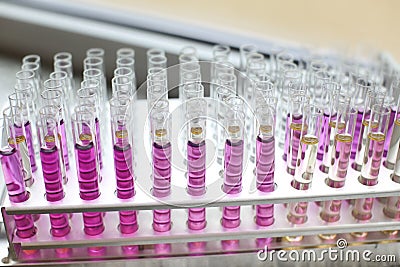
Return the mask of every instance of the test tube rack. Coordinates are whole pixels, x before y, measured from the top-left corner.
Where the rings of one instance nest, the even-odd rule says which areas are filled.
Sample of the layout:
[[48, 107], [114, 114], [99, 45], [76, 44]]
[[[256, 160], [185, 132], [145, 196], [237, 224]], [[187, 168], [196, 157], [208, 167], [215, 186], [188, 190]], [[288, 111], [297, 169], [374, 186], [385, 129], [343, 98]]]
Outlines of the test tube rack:
[[[281, 248], [326, 245], [335, 245], [335, 240], [323, 240], [316, 235], [321, 234], [338, 234], [336, 238], [344, 236], [349, 243], [372, 242], [400, 239], [396, 231], [400, 229], [399, 221], [387, 218], [383, 213], [383, 205], [375, 200], [372, 219], [361, 223], [353, 218], [348, 203], [344, 200], [341, 210], [341, 219], [335, 223], [326, 223], [319, 218], [319, 208], [315, 203], [310, 203], [307, 222], [301, 225], [292, 225], [286, 218], [287, 211], [283, 203], [302, 201], [310, 202], [337, 199], [375, 198], [379, 197], [400, 196], [400, 185], [390, 179], [391, 172], [382, 166], [378, 185], [367, 187], [358, 182], [359, 173], [350, 168], [344, 188], [334, 189], [325, 184], [326, 175], [318, 170], [314, 177], [311, 189], [307, 191], [296, 190], [290, 184], [292, 177], [285, 171], [285, 164], [282, 158], [283, 150], [276, 145], [275, 192], [263, 193], [256, 190], [253, 170], [254, 163], [246, 162], [243, 177], [243, 188], [241, 193], [234, 195], [224, 194], [221, 189], [222, 179], [219, 173], [222, 167], [216, 161], [207, 167], [207, 190], [205, 195], [201, 197], [190, 196], [186, 191], [186, 182], [185, 171], [173, 166], [171, 195], [160, 200], [151, 195], [151, 166], [147, 153], [149, 144], [145, 141], [146, 116], [140, 116], [146, 109], [146, 100], [137, 100], [135, 104], [135, 138], [136, 142], [135, 157], [136, 195], [131, 199], [121, 200], [116, 197], [115, 191], [116, 185], [113, 164], [105, 164], [102, 173], [103, 180], [100, 184], [101, 195], [97, 200], [85, 201], [80, 199], [75, 167], [73, 163], [68, 173], [69, 180], [65, 187], [65, 196], [62, 201], [51, 203], [47, 202], [44, 195], [44, 184], [39, 171], [35, 173], [36, 182], [29, 189], [31, 196], [27, 202], [15, 204], [6, 199], [1, 209], [9, 245], [9, 257], [13, 262], [70, 261], [97, 259], [117, 259], [133, 257], [158, 257], [151, 248], [153, 244], [170, 243], [172, 248], [164, 256], [206, 255], [233, 252], [248, 252], [260, 250], [255, 239], [275, 237], [268, 247], [277, 249]], [[16, 236], [13, 216], [18, 214], [41, 214], [36, 222], [37, 232], [33, 238], [23, 239]], [[82, 212], [99, 211], [106, 213], [104, 218], [105, 230], [100, 236], [87, 236], [83, 231]], [[54, 237], [50, 234], [49, 213], [73, 213], [71, 220], [72, 231], [66, 236], [61, 238]], [[138, 231], [133, 234], [123, 235], [118, 230], [118, 213], [122, 210], [138, 210]], [[241, 205], [241, 225], [235, 229], [223, 229], [220, 220], [222, 214], [220, 206]], [[207, 225], [205, 229], [198, 231], [192, 231], [187, 228], [187, 207], [206, 207]], [[275, 204], [275, 221], [273, 225], [266, 227], [257, 226], [254, 220], [255, 204]], [[172, 209], [171, 215], [172, 229], [168, 232], [159, 233], [154, 231], [151, 224], [153, 209]], [[120, 248], [127, 245], [141, 245], [138, 254], [128, 254]], [[208, 242], [204, 248], [198, 250], [188, 249], [187, 242], [203, 242]], [[234, 248], [227, 249], [222, 247], [220, 240], [240, 240]], [[88, 255], [87, 247], [106, 247], [106, 250], [98, 255]], [[288, 242], [281, 238], [288, 236], [306, 236], [300, 242]], [[104, 153], [104, 162], [113, 162], [112, 153]], [[348, 234], [354, 232], [371, 232], [367, 236], [359, 237]], [[179, 100], [170, 100], [172, 111], [178, 104]], [[173, 153], [179, 153], [176, 147]]]

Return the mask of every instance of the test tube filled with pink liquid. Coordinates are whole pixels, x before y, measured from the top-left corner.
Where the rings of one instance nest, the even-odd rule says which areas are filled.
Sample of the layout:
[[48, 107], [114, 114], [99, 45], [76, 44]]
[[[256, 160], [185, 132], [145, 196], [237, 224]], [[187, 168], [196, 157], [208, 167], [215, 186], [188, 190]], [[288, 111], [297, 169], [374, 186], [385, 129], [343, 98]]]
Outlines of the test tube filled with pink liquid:
[[[171, 141], [172, 128], [170, 114], [169, 112], [154, 112], [151, 117], [152, 147], [153, 183], [152, 194], [159, 199], [170, 195], [171, 183], [171, 160], [172, 150]], [[171, 210], [167, 209], [161, 210], [153, 210], [153, 229], [157, 232], [168, 232], [171, 228]], [[156, 244], [155, 249], [156, 253], [164, 254], [170, 252], [170, 244]]]

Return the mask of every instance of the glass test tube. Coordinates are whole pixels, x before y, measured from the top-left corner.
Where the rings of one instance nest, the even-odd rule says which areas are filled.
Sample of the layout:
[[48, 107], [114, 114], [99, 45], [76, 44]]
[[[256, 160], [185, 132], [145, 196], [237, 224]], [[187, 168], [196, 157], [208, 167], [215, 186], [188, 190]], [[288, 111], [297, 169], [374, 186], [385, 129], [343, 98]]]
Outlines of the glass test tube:
[[185, 46], [179, 51], [179, 55], [190, 55], [196, 57], [194, 58], [198, 58], [198, 54], [197, 49], [193, 46]]
[[59, 108], [60, 130], [59, 132], [61, 136], [61, 149], [63, 153], [63, 157], [66, 170], [69, 170], [69, 157], [68, 153], [67, 134], [67, 129], [65, 112], [64, 104], [63, 99], [63, 93], [62, 88], [63, 84], [59, 81], [53, 80], [47, 80], [44, 84], [45, 88], [52, 88], [44, 90], [41, 94], [41, 97], [45, 105], [54, 105]]
[[40, 87], [37, 87], [36, 78], [34, 72], [30, 70], [21, 70], [16, 73], [16, 83], [19, 84], [29, 84], [31, 85], [31, 89], [33, 96], [33, 100], [36, 106], [38, 104], [39, 100], [40, 91]]
[[[232, 110], [230, 107], [230, 111], [226, 114], [225, 127], [227, 134], [227, 138], [225, 143], [224, 160], [224, 176], [222, 190], [228, 194], [236, 194], [242, 191], [242, 177], [244, 153], [244, 118], [245, 116], [243, 112]], [[240, 224], [240, 206], [223, 206], [221, 223], [224, 228], [237, 228]], [[223, 240], [222, 245], [224, 249], [234, 248], [238, 246], [238, 240]]]
[[25, 127], [23, 127], [24, 123], [22, 116], [22, 110], [17, 106], [13, 106], [7, 108], [3, 110], [3, 115], [6, 125], [9, 129], [9, 134], [16, 134], [12, 138], [12, 142], [15, 138], [15, 142], [13, 146], [17, 150], [21, 160], [22, 165], [25, 184], [26, 187], [30, 187], [34, 182], [34, 177], [33, 177], [28, 148], [26, 140], [26, 136]]
[[[332, 146], [333, 138], [333, 134], [331, 125], [335, 122], [337, 114], [336, 115], [337, 110], [336, 109], [338, 104], [343, 101], [350, 101], [350, 98], [345, 96], [344, 94], [340, 95], [341, 85], [337, 83], [333, 82], [329, 82], [322, 85], [323, 92], [318, 102], [323, 109], [323, 124], [321, 130], [321, 136], [318, 149], [317, 158], [318, 160], [322, 160], [323, 162], [320, 169], [325, 172], [327, 172], [329, 167], [329, 160], [330, 155], [329, 153]], [[324, 164], [324, 159], [325, 161], [326, 164]]]
[[[24, 126], [26, 142], [27, 143], [28, 153], [30, 161], [32, 172], [36, 172], [37, 168], [35, 156], [34, 137], [32, 133], [35, 133], [36, 128], [34, 124], [35, 124], [35, 116], [34, 111], [32, 105], [32, 97], [30, 88], [31, 88], [29, 84], [17, 84], [15, 88], [27, 88], [27, 90], [15, 90], [18, 92], [8, 95], [9, 101], [11, 107], [18, 107], [21, 112], [22, 122]], [[18, 135], [22, 135], [21, 129], [17, 127], [15, 131]]]
[[[367, 137], [367, 142], [364, 154], [360, 177], [358, 179], [361, 184], [368, 186], [373, 186], [377, 184], [379, 172], [383, 155], [384, 145], [387, 130], [390, 108], [378, 104], [378, 105], [373, 105], [369, 122]], [[372, 216], [372, 207], [374, 198], [366, 198], [362, 199], [356, 199], [352, 213], [357, 220], [369, 220]]]
[[304, 91], [300, 91], [290, 97], [289, 110], [286, 129], [286, 138], [283, 157], [286, 161], [287, 167], [287, 172], [292, 175], [294, 175], [294, 171], [296, 167], [297, 163], [298, 154], [300, 143], [300, 138], [302, 134], [303, 109], [305, 105], [309, 104], [310, 98], [306, 96]]
[[120, 48], [116, 51], [116, 55], [117, 59], [120, 58], [135, 58], [135, 50], [133, 48], [123, 47], [124, 48]]
[[[357, 144], [357, 148], [356, 152], [355, 159], [352, 165], [352, 168], [360, 172], [364, 159], [363, 158], [365, 153], [367, 140], [368, 140], [367, 133], [368, 135], [368, 127], [370, 126], [369, 122], [371, 113], [372, 106], [376, 104], [383, 105], [384, 101], [384, 94], [377, 92], [373, 91], [369, 91], [367, 94], [363, 111], [362, 124], [361, 122], [360, 129]], [[353, 142], [354, 144], [354, 139]]]
[[[318, 137], [319, 137], [322, 124], [322, 111], [316, 106], [310, 105], [304, 107], [302, 126], [300, 130], [301, 136], [299, 147], [299, 152], [297, 156], [297, 166], [294, 172], [294, 178], [291, 183], [292, 187], [298, 190], [307, 190], [310, 188], [315, 168], [318, 145]], [[290, 222], [294, 224], [304, 224], [307, 220], [307, 214], [308, 202], [292, 202], [288, 204], [288, 213], [287, 217]]]
[[[14, 128], [9, 125], [4, 119], [0, 118], [0, 130], [1, 138], [0, 159], [3, 172], [3, 176], [10, 201], [14, 203], [20, 203], [25, 201], [29, 198], [29, 194], [27, 191], [25, 186], [23, 170], [21, 160], [21, 156], [15, 144], [18, 142], [15, 137]], [[34, 221], [31, 214], [13, 215], [15, 221], [16, 229], [16, 234], [21, 238], [28, 238], [33, 237], [36, 233], [36, 229], [34, 225]]]
[[114, 98], [117, 94], [117, 93], [126, 95], [128, 97], [133, 99], [135, 92], [132, 82], [131, 78], [127, 76], [116, 76], [111, 80], [112, 86], [112, 94]]
[[[275, 160], [275, 134], [276, 112], [276, 105], [265, 105], [259, 107], [256, 109], [257, 127], [256, 150], [256, 185], [258, 190], [262, 192], [270, 192], [274, 191], [274, 182]], [[258, 226], [268, 226], [273, 224], [274, 220], [274, 204], [261, 204], [256, 206], [256, 216], [255, 221]]]
[[98, 81], [100, 86], [100, 96], [102, 100], [103, 103], [107, 101], [107, 85], [106, 85], [104, 76], [101, 70], [97, 69], [87, 69], [83, 71], [83, 78], [84, 80], [93, 79]]
[[[58, 80], [60, 81], [65, 85], [61, 88], [63, 88], [63, 94], [65, 97], [65, 101], [67, 104], [67, 106], [73, 106], [74, 102], [74, 99], [71, 97], [69, 96], [73, 96], [75, 94], [74, 89], [72, 86], [72, 85], [71, 81], [67, 72], [63, 71], [55, 71], [51, 73], [50, 73], [49, 77], [53, 80]], [[68, 110], [68, 114], [70, 114], [69, 110], [67, 109]]]
[[168, 86], [168, 75], [166, 69], [156, 67], [148, 70], [147, 81], [146, 79], [147, 88], [148, 88], [153, 85], [159, 85], [163, 86], [167, 88]]
[[[114, 156], [115, 173], [117, 181], [117, 197], [121, 199], [127, 199], [131, 198], [135, 195], [133, 161], [133, 128], [131, 115], [128, 111], [130, 107], [130, 102], [129, 98], [124, 98], [116, 99], [114, 98], [110, 100], [111, 122], [111, 131]], [[119, 231], [123, 234], [130, 234], [136, 232], [138, 228], [137, 219], [137, 212], [134, 210], [119, 211], [119, 218], [120, 222], [119, 227]], [[123, 246], [123, 251], [131, 253], [138, 253], [139, 248], [136, 244], [131, 246]]]
[[354, 90], [354, 93], [352, 95], [352, 105], [358, 110], [358, 114], [356, 123], [356, 127], [352, 145], [351, 159], [355, 159], [359, 146], [360, 132], [362, 128], [362, 124], [363, 120], [364, 112], [365, 101], [368, 93], [373, 89], [371, 81], [365, 80], [364, 78], [360, 78], [356, 80], [354, 89], [350, 78], [348, 87], [349, 86], [348, 90]]
[[[152, 161], [153, 169], [153, 184], [152, 193], [155, 197], [160, 198], [170, 195], [171, 181], [171, 160], [172, 148], [170, 140], [171, 138], [171, 120], [169, 112], [152, 113], [151, 121], [151, 125], [153, 136], [152, 152], [153, 162]], [[171, 230], [171, 210], [167, 209], [153, 210], [153, 229], [157, 232], [165, 232]], [[170, 251], [170, 244], [157, 244], [155, 247], [156, 252]]]
[[[73, 114], [72, 118], [73, 132], [75, 147], [75, 153], [77, 173], [80, 193], [80, 198], [84, 200], [93, 200], [98, 198], [100, 194], [99, 187], [99, 176], [100, 176], [97, 156], [95, 135], [94, 116], [90, 113], [81, 111]], [[85, 233], [92, 236], [101, 234], [104, 231], [103, 216], [101, 212], [83, 212], [84, 231]]]
[[165, 51], [161, 49], [157, 48], [151, 48], [146, 51], [147, 61], [147, 69], [148, 71], [151, 67], [150, 64], [150, 58], [157, 56], [165, 56]]
[[24, 63], [21, 67], [22, 70], [28, 70], [33, 72], [34, 73], [34, 77], [33, 81], [35, 84], [35, 85], [33, 88], [37, 89], [34, 92], [35, 99], [37, 98], [38, 94], [38, 89], [40, 88], [41, 84], [41, 68], [40, 63]]
[[[42, 164], [42, 169], [47, 201], [52, 202], [60, 201], [64, 198], [63, 181], [62, 161], [60, 155], [60, 146], [58, 128], [58, 121], [56, 117], [52, 116], [40, 116], [38, 123], [38, 134], [40, 145], [40, 156]], [[53, 236], [58, 237], [66, 236], [70, 232], [69, 217], [67, 213], [60, 214], [56, 213], [49, 214], [51, 227], [50, 231]]]
[[57, 145], [60, 161], [60, 169], [64, 185], [68, 182], [68, 178], [66, 172], [66, 168], [63, 155], [62, 144], [61, 130], [62, 130], [60, 123], [59, 107], [52, 105], [46, 105], [39, 109], [39, 112], [38, 123], [40, 122], [42, 117], [45, 118], [51, 117], [57, 120], [56, 126], [57, 128], [57, 135], [58, 141]]
[[135, 69], [135, 62], [134, 58], [129, 57], [125, 57], [123, 58], [118, 58], [116, 61], [117, 70], [119, 68], [129, 68], [132, 72], [130, 76], [132, 80], [132, 83], [136, 91], [137, 85], [137, 83]]
[[388, 132], [387, 138], [389, 138], [389, 143], [387, 156], [385, 161], [384, 162], [384, 166], [389, 169], [392, 170], [394, 169], [396, 163], [400, 153], [399, 154], [400, 136], [400, 96], [398, 99], [397, 105], [394, 109], [392, 108], [391, 114], [395, 111], [395, 115], [393, 119], [392, 126], [389, 121], [388, 125], [393, 127], [392, 128], [392, 132], [390, 136], [389, 135], [389, 129]]
[[[187, 127], [187, 170], [188, 180], [187, 191], [189, 195], [196, 196], [204, 195], [206, 191], [206, 144], [205, 140], [206, 132], [206, 123], [207, 113], [206, 115], [207, 104], [204, 99], [191, 99], [188, 104], [192, 108], [188, 111], [187, 118], [188, 122]], [[188, 209], [188, 216], [187, 225], [190, 230], [203, 230], [206, 226], [206, 209], [203, 207], [194, 207]], [[188, 245], [190, 250], [198, 250], [205, 247], [206, 243], [204, 242], [189, 242]]]
[[[75, 82], [73, 73], [72, 56], [70, 53], [66, 52], [61, 52], [54, 55], [54, 71], [62, 71], [66, 72], [68, 76], [67, 83], [68, 92], [69, 94], [65, 97], [70, 100], [68, 101], [73, 104], [75, 97]], [[71, 105], [69, 112], [72, 113], [73, 111], [73, 105]]]
[[[330, 156], [332, 164], [329, 168], [329, 176], [326, 181], [327, 185], [333, 188], [339, 188], [344, 187], [350, 160], [351, 146], [355, 128], [357, 113], [357, 111], [349, 106], [348, 103], [343, 103], [338, 105], [336, 119], [330, 130], [334, 132], [334, 144]], [[340, 218], [340, 211], [342, 200], [330, 200], [328, 201], [324, 201], [322, 205], [322, 210], [320, 214], [321, 219], [327, 222], [337, 222]]]

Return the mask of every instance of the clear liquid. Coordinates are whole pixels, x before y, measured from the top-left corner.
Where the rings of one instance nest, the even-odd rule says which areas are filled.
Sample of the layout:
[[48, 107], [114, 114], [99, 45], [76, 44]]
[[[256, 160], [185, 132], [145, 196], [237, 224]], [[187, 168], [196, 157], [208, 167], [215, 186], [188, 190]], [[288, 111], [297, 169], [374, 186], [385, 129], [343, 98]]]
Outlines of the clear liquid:
[[345, 134], [336, 134], [334, 141], [334, 144], [332, 152], [331, 161], [331, 166], [329, 170], [329, 186], [337, 188], [344, 186], [345, 181], [350, 160], [351, 148], [353, 138], [349, 135]]
[[36, 161], [35, 156], [34, 146], [33, 142], [34, 136], [32, 135], [32, 131], [31, 124], [29, 121], [24, 125], [25, 129], [26, 139], [29, 155], [32, 171], [33, 172], [35, 172], [37, 169]]
[[400, 134], [400, 119], [398, 119], [394, 121], [394, 122], [392, 130], [392, 134], [390, 140], [388, 148], [387, 158], [386, 159], [385, 166], [390, 169], [393, 169], [395, 164], [396, 164], [397, 155], [399, 154]]
[[232, 194], [239, 193], [242, 188], [242, 179], [243, 163], [244, 143], [242, 139], [236, 142], [232, 142], [228, 139], [225, 144], [224, 177], [223, 190], [225, 193]]
[[[369, 116], [368, 114], [368, 118], [363, 120], [360, 128], [360, 132], [359, 139], [357, 143], [357, 148], [355, 156], [355, 159], [353, 163], [353, 169], [360, 171], [361, 167], [363, 163], [363, 158], [367, 147], [369, 126], [370, 122], [369, 121]], [[367, 117], [367, 114], [364, 115]]]
[[395, 118], [396, 110], [392, 108], [390, 113], [388, 125], [387, 136], [388, 137], [385, 142], [384, 151], [384, 155], [382, 156], [386, 157], [388, 153], [390, 145], [391, 140], [390, 139], [391, 135], [392, 137], [393, 130], [395, 126]]
[[388, 196], [386, 205], [383, 211], [386, 216], [392, 219], [400, 220], [400, 197], [396, 196], [392, 196], [394, 197], [389, 197]]
[[[297, 165], [297, 161], [299, 156], [298, 154], [300, 149], [300, 140], [302, 133], [302, 124], [300, 123], [294, 123], [292, 122], [289, 127], [289, 134], [287, 139], [288, 143], [287, 142], [288, 146], [287, 151], [288, 149], [287, 158], [287, 170], [290, 174], [294, 175], [295, 170]], [[300, 153], [301, 157], [303, 157], [302, 153], [301, 155]]]
[[335, 222], [339, 220], [340, 218], [340, 213], [342, 200], [330, 200], [328, 201], [324, 201], [322, 205], [322, 210], [320, 214], [321, 219], [327, 222]]
[[375, 185], [377, 182], [379, 172], [383, 155], [384, 146], [385, 140], [385, 134], [376, 132], [372, 132], [368, 134], [366, 149], [364, 155], [363, 163], [361, 171], [361, 179], [363, 184], [368, 185]]
[[95, 147], [92, 141], [84, 146], [77, 144], [75, 145], [75, 149], [77, 166], [78, 178], [80, 193], [80, 197], [84, 200], [91, 200], [95, 199], [100, 195], [99, 188], [99, 179], [97, 161], [97, 156]]
[[359, 143], [360, 134], [362, 122], [363, 116], [363, 110], [359, 110], [357, 114], [356, 123], [353, 140], [352, 147], [351, 155], [351, 159], [355, 159]]
[[307, 216], [308, 202], [292, 202], [288, 204], [288, 213], [287, 217], [289, 221], [290, 222], [294, 224], [302, 224], [306, 222], [308, 217]]
[[371, 218], [372, 218], [372, 210], [374, 199], [375, 198], [366, 198], [362, 199], [356, 199], [354, 204], [354, 208], [353, 209], [352, 214], [354, 218], [361, 221], [368, 220]]
[[59, 131], [61, 138], [61, 151], [63, 156], [63, 160], [65, 167], [66, 170], [69, 170], [70, 166], [69, 165], [69, 160], [68, 151], [67, 138], [65, 124], [63, 118], [60, 122], [60, 131]]
[[318, 147], [318, 142], [319, 142], [318, 138], [312, 135], [306, 135], [302, 137], [300, 147], [299, 155], [305, 155], [298, 158], [297, 167], [295, 175], [295, 182], [291, 184], [294, 185], [296, 189], [308, 189], [308, 187], [311, 182], [312, 177], [315, 169], [316, 159]]
[[17, 147], [22, 164], [24, 176], [25, 186], [29, 187], [34, 183], [34, 179], [32, 173], [31, 161], [30, 159], [29, 152], [25, 136], [22, 127], [21, 127], [14, 125], [15, 133], [16, 134], [15, 141], [16, 141]]
[[98, 158], [100, 169], [103, 168], [102, 153], [101, 142], [100, 129], [99, 120], [97, 117], [95, 120], [95, 128], [96, 136], [97, 152]]

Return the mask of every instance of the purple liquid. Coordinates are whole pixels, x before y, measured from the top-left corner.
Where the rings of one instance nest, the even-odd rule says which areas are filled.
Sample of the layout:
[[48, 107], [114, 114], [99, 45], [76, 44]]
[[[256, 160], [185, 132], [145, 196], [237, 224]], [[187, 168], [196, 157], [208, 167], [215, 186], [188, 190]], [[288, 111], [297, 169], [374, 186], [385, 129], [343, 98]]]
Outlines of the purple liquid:
[[324, 113], [322, 126], [321, 128], [321, 132], [318, 146], [317, 159], [319, 160], [323, 160], [323, 158], [327, 150], [326, 147], [329, 146], [330, 136], [331, 128], [329, 125], [330, 118], [330, 114], [328, 114]]
[[387, 136], [385, 143], [383, 157], [386, 157], [389, 149], [390, 141], [392, 134], [394, 126], [394, 122], [395, 118], [396, 110], [392, 108], [390, 114], [388, 125]]
[[162, 197], [166, 196], [170, 194], [171, 180], [171, 152], [172, 148], [170, 142], [164, 145], [160, 145], [155, 142], [153, 144], [153, 154], [152, 152], [153, 158], [153, 195], [157, 197]]
[[7, 150], [0, 150], [0, 157], [3, 173], [4, 178], [10, 201], [13, 202], [18, 203], [26, 201], [29, 197], [29, 196], [25, 188], [24, 177], [22, 170], [21, 159], [16, 148], [10, 148]]
[[52, 202], [61, 200], [64, 196], [62, 181], [63, 181], [62, 177], [62, 173], [60, 165], [60, 161], [59, 152], [55, 145], [52, 149], [41, 148], [40, 154], [42, 165], [43, 176], [45, 185], [46, 193], [46, 199]]
[[13, 215], [16, 227], [16, 233], [18, 237], [23, 238], [28, 238], [33, 237], [36, 233], [36, 227], [34, 226], [34, 222], [31, 214], [22, 214], [20, 215]]
[[154, 210], [153, 213], [153, 227], [154, 231], [161, 232], [165, 232], [170, 230], [171, 228], [171, 210]]
[[361, 128], [362, 124], [363, 114], [363, 110], [358, 110], [358, 112], [356, 120], [356, 124], [354, 133], [352, 146], [351, 153], [351, 159], [355, 159], [357, 151]]
[[35, 157], [35, 153], [34, 149], [32, 132], [31, 125], [29, 121], [27, 122], [26, 122], [24, 126], [25, 128], [26, 139], [29, 155], [30, 160], [31, 164], [32, 172], [35, 172], [37, 169], [36, 161]]
[[84, 146], [77, 144], [75, 146], [76, 159], [77, 165], [78, 179], [80, 191], [80, 195], [81, 199], [86, 200], [91, 200], [95, 199], [100, 195], [99, 188], [99, 179], [97, 169], [97, 160], [96, 150], [93, 142], [91, 142]]
[[100, 127], [98, 118], [95, 118], [95, 124], [96, 138], [97, 150], [99, 163], [100, 169], [103, 168], [102, 154], [101, 145]]
[[51, 234], [56, 237], [62, 237], [66, 235], [70, 232], [69, 218], [68, 214], [64, 213], [65, 214], [49, 214], [50, 218], [51, 228]]
[[188, 228], [192, 230], [201, 230], [205, 228], [206, 226], [206, 212], [205, 208], [189, 208], [188, 215], [188, 220], [187, 225], [188, 223]]
[[301, 128], [302, 130], [302, 117], [301, 115], [297, 117], [292, 117], [292, 121], [289, 127], [288, 144], [288, 155], [290, 155], [288, 159], [287, 160], [288, 169], [287, 169], [289, 173], [293, 175], [294, 173], [295, 166], [297, 165], [298, 153], [300, 146], [300, 140], [302, 133]]
[[228, 139], [225, 144], [224, 180], [223, 189], [224, 193], [233, 194], [239, 193], [242, 189], [242, 182], [243, 160], [243, 154], [244, 150], [243, 143], [243, 139], [233, 143]]
[[384, 134], [375, 135], [379, 138], [371, 138], [371, 132], [368, 137], [365, 154], [364, 158], [363, 165], [361, 171], [361, 182], [365, 185], [371, 186], [377, 184], [377, 182], [383, 154], [385, 139]]
[[[274, 137], [270, 137], [264, 141], [259, 135], [256, 141], [256, 169], [257, 185], [257, 189], [263, 192], [270, 192], [274, 191], [274, 180], [275, 158], [275, 141]], [[262, 226], [268, 226], [274, 223], [274, 204], [263, 204], [261, 205], [256, 205], [256, 221], [257, 225]]]
[[100, 212], [85, 212], [83, 213], [84, 231], [85, 233], [92, 236], [101, 234], [104, 230], [105, 228], [103, 222], [103, 214]]
[[63, 161], [65, 165], [66, 170], [69, 170], [69, 158], [68, 153], [67, 138], [65, 126], [63, 118], [60, 122], [60, 126], [61, 144], [61, 149], [63, 157]]
[[188, 166], [188, 194], [196, 196], [203, 195], [205, 192], [205, 185], [206, 163], [206, 149], [205, 140], [197, 144], [189, 141], [187, 147], [188, 158], [187, 162]]
[[221, 223], [224, 228], [235, 228], [239, 226], [240, 224], [240, 206], [225, 206], [227, 207], [223, 207], [223, 214]]
[[274, 181], [275, 159], [275, 141], [274, 137], [270, 137], [264, 141], [259, 135], [256, 141], [256, 169], [257, 185], [257, 189], [263, 192], [272, 192], [274, 189]]
[[128, 210], [126, 211], [120, 211], [119, 214], [119, 218], [120, 222], [119, 229], [121, 233], [126, 234], [130, 234], [136, 232], [138, 228], [137, 219], [137, 213], [136, 211]]
[[117, 145], [114, 145], [114, 158], [115, 168], [117, 183], [117, 197], [121, 199], [127, 199], [133, 197], [135, 193], [134, 184], [134, 179], [132, 153], [132, 149], [130, 144], [128, 144], [122, 148]]

